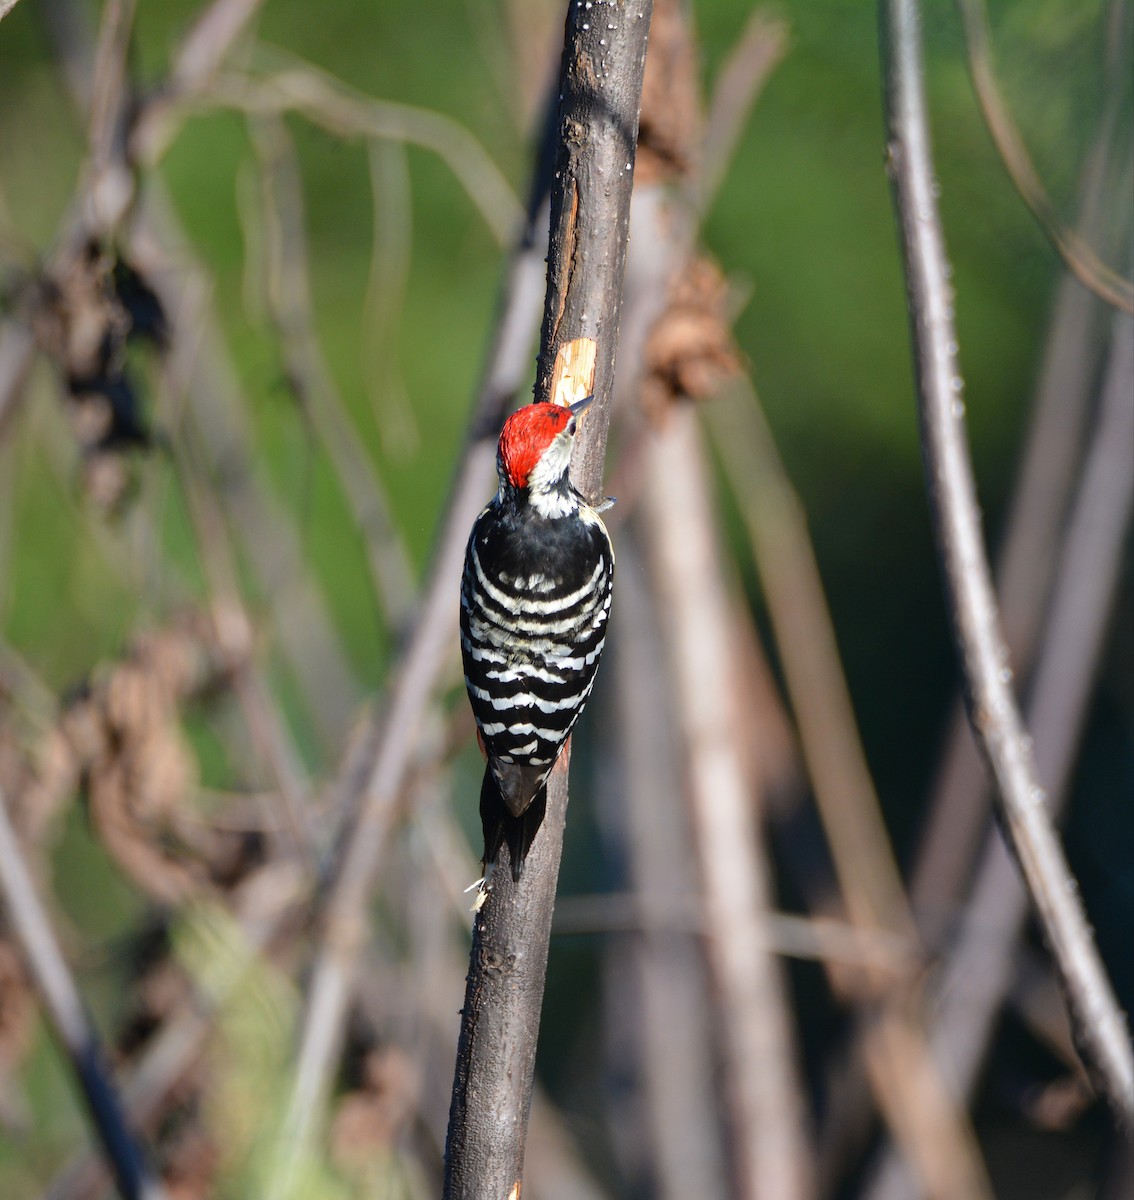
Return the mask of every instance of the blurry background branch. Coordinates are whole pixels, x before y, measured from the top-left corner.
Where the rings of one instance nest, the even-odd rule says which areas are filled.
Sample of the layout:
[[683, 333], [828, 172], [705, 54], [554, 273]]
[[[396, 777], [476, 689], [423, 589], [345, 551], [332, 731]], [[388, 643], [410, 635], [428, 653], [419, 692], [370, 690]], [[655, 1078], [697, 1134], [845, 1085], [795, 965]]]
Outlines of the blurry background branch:
[[123, 1200], [167, 1200], [167, 1193], [146, 1159], [145, 1152], [124, 1118], [114, 1084], [109, 1077], [106, 1053], [88, 1015], [53, 931], [9, 818], [8, 801], [0, 789], [0, 887], [7, 915], [52, 1026], [69, 1060], [84, 1097], [95, 1130], [114, 1169]]
[[346, 816], [335, 861], [322, 903], [324, 935], [313, 965], [287, 1125], [296, 1156], [302, 1154], [315, 1132], [345, 1031], [358, 957], [365, 942], [364, 914], [379, 861], [415, 749], [414, 739], [441, 671], [453, 655], [459, 577], [468, 530], [483, 501], [494, 469], [496, 438], [504, 416], [519, 387], [534, 331], [535, 305], [542, 256], [536, 232], [545, 209], [546, 176], [541, 172], [533, 189], [527, 225], [515, 249], [499, 306], [499, 319], [458, 474], [442, 524], [419, 615], [396, 670], [361, 794]]
[[[973, 82], [986, 123], [1004, 163], [1021, 197], [1069, 270], [1080, 282], [1108, 303], [1134, 316], [1134, 285], [1101, 262], [1092, 247], [1072, 228], [1063, 223], [1046, 191], [1001, 94], [993, 68], [985, 0], [959, 0], [965, 31]], [[1112, 52], [1121, 53], [1119, 47], [1125, 39], [1117, 39]], [[1115, 24], [1123, 23], [1119, 14]], [[1126, 5], [1117, 5], [1117, 13]]]
[[[525, 232], [517, 193], [556, 95], [563, 8], [554, 3], [390, 6], [213, 0], [179, 15], [161, 6], [44, 0], [7, 11], [0, 38], [0, 781], [77, 987], [91, 1004], [129, 1116], [176, 1200], [260, 1194], [289, 1174], [303, 1200], [438, 1193], [477, 838], [470, 799], [480, 770], [456, 670], [455, 583], [468, 525], [490, 490], [499, 421], [531, 384], [544, 269], [548, 161], [537, 169]], [[932, 772], [936, 732], [956, 688], [922, 513], [892, 229], [877, 159], [875, 30], [869, 6], [683, 4], [657, 0], [644, 93], [609, 466], [620, 580], [607, 662], [578, 741], [525, 1167], [530, 1192], [551, 1200], [742, 1195], [793, 1188], [830, 1196], [980, 1192], [984, 1161], [998, 1197], [1059, 1200], [1071, 1189], [1128, 1192], [1111, 1127], [1078, 1065], [1053, 972], [1033, 940], [1017, 870], [987, 823], [979, 763]], [[961, 342], [983, 401], [971, 410], [977, 473], [999, 555], [1005, 625], [1042, 771], [1121, 996], [1130, 1003], [1126, 781], [1132, 755], [1128, 570], [1130, 329], [1052, 256], [979, 128], [957, 41], [935, 26], [928, 47]], [[1130, 7], [1124, 0], [995, 7], [995, 102], [1042, 193], [1075, 270], [1103, 291], [1129, 256]], [[0, 1192], [15, 1199], [97, 1200], [110, 1177], [37, 1010], [11, 925], [0, 925]], [[930, 787], [944, 816], [925, 824], [913, 890], [916, 937], [899, 878]], [[1006, 477], [1034, 382], [1034, 439], [1006, 522]], [[681, 646], [713, 646], [712, 695]], [[306, 1134], [289, 1158], [274, 1140], [289, 1112]], [[730, 966], [728, 918], [755, 952]], [[723, 804], [690, 783], [721, 766]], [[744, 867], [747, 894], [727, 886], [720, 854]], [[606, 4], [583, 17], [602, 51]], [[977, 41], [973, 77], [993, 69]]]
[[924, 87], [918, 8], [915, 0], [889, 0], [884, 27], [889, 159], [905, 256], [920, 415], [930, 502], [954, 628], [965, 677], [970, 720], [996, 779], [1005, 831], [1022, 871], [1068, 993], [1077, 1037], [1112, 1106], [1128, 1124], [1134, 1122], [1134, 1059], [1125, 1022], [1101, 962], [1078, 892], [1050, 820], [1046, 794], [1037, 779], [1031, 748], [1016, 705], [984, 549], [965, 434], [963, 384], [958, 365], [947, 263], [935, 195]]
[[[1097, 428], [1092, 436], [1056, 572], [1057, 583], [1040, 646], [1026, 722], [1035, 740], [1036, 767], [1047, 782], [1047, 809], [1056, 820], [1065, 806], [1067, 784], [1085, 718], [1090, 682], [1096, 673], [1103, 636], [1113, 613], [1116, 583], [1134, 504], [1134, 467], [1128, 449], [1134, 441], [1134, 319], [1118, 313], [1113, 320], [1113, 333]], [[933, 1043], [938, 1062], [949, 1064], [950, 1076], [959, 1095], [967, 1099], [974, 1090], [979, 1069], [987, 1054], [995, 1020], [1014, 979], [1021, 931], [1028, 913], [1028, 896], [1002, 837], [991, 828], [981, 848], [969, 911], [937, 982]], [[918, 1194], [893, 1153], [880, 1164], [872, 1197], [893, 1200]]]

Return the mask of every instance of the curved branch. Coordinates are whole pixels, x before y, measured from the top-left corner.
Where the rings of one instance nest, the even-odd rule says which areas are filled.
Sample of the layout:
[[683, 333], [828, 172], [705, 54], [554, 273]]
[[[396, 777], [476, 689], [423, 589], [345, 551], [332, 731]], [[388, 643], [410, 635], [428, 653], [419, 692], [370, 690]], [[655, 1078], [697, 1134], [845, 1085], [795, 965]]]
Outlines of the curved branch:
[[0, 791], [0, 890], [11, 926], [25, 958], [51, 1024], [77, 1078], [94, 1127], [125, 1200], [165, 1200], [167, 1192], [151, 1168], [124, 1117], [116, 1090], [107, 1073], [102, 1047], [65, 960], [15, 836], [4, 795]]
[[992, 63], [987, 15], [983, 0], [959, 0], [968, 51], [969, 63], [974, 89], [987, 126], [1002, 161], [1021, 198], [1068, 269], [1083, 285], [1109, 304], [1127, 313], [1134, 314], [1134, 285], [1102, 262], [1087, 241], [1061, 220], [1038, 174], [997, 83]]
[[889, 164], [904, 255], [915, 358], [921, 432], [931, 510], [953, 626], [961, 658], [970, 721], [997, 782], [1003, 828], [1021, 868], [1068, 995], [1081, 1046], [1116, 1114], [1134, 1122], [1134, 1061], [1125, 1024], [1102, 964], [1072, 876], [1052, 825], [1015, 698], [980, 529], [975, 487], [968, 453], [948, 268], [936, 199], [925, 100], [917, 0], [887, 0], [884, 25]]
[[[296, 111], [316, 125], [341, 138], [355, 137], [401, 141], [433, 151], [453, 171], [499, 244], [507, 246], [523, 222], [523, 212], [513, 190], [478, 140], [459, 122], [439, 113], [410, 105], [380, 100], [360, 93], [300, 59], [277, 52], [286, 65], [271, 74], [260, 76], [229, 69], [220, 72], [208, 90], [192, 97], [185, 102], [200, 108], [230, 107], [252, 114], [280, 115]], [[165, 147], [146, 147], [151, 160]]]
[[[1134, 439], [1134, 322], [1123, 314], [1114, 314], [1114, 333], [1098, 418], [1059, 556], [1057, 580], [1037, 660], [1027, 719], [1035, 734], [1037, 759], [1049, 784], [1049, 806], [1056, 817], [1068, 800], [1067, 792], [1114, 603], [1134, 500], [1134, 470], [1128, 450]], [[935, 990], [933, 1045], [939, 1061], [948, 1063], [958, 1095], [972, 1096], [992, 1042], [998, 1014], [1017, 974], [1019, 944], [1027, 919], [1027, 896], [1001, 839], [988, 830], [961, 930], [940, 968]], [[880, 1161], [867, 1200], [914, 1200], [914, 1193], [900, 1157], [891, 1149]]]

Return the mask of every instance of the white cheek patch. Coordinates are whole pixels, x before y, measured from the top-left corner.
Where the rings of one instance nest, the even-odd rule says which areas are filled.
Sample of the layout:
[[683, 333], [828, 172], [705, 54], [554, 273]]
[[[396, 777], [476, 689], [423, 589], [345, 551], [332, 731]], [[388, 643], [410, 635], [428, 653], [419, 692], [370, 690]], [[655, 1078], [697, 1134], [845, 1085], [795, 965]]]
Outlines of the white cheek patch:
[[[573, 444], [573, 436], [565, 431], [556, 436], [529, 475], [528, 485], [531, 498], [538, 511], [545, 516], [560, 516], [574, 509], [574, 504], [553, 493], [569, 466]], [[555, 509], [563, 511], [545, 511], [545, 509]]]

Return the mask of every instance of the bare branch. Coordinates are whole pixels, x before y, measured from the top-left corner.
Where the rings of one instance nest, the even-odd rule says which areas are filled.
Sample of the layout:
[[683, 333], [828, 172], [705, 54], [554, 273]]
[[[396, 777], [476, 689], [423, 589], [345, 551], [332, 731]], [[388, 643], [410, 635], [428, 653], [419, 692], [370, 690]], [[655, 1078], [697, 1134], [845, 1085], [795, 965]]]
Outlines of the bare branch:
[[[523, 221], [522, 212], [514, 192], [479, 142], [459, 122], [433, 111], [369, 97], [294, 57], [277, 50], [274, 55], [286, 64], [266, 77], [230, 70], [222, 71], [209, 89], [190, 101], [195, 107], [233, 107], [250, 113], [275, 114], [298, 111], [315, 124], [342, 138], [362, 137], [394, 140], [419, 145], [436, 153], [456, 175], [500, 245], [508, 245]], [[150, 150], [151, 160], [161, 147]]]
[[134, 188], [123, 151], [128, 115], [129, 86], [127, 78], [128, 56], [137, 0], [112, 0], [104, 7], [95, 56], [88, 122], [88, 175], [81, 193], [86, 231], [102, 233], [115, 227], [133, 198]]
[[24, 859], [9, 817], [6, 798], [0, 791], [0, 887], [11, 923], [56, 1035], [72, 1065], [95, 1131], [113, 1168], [124, 1200], [166, 1200], [166, 1191], [146, 1161], [144, 1151], [125, 1120], [96, 1031], [89, 1018]]
[[739, 39], [720, 68], [706, 118], [701, 160], [696, 182], [696, 208], [703, 214], [720, 187], [746, 125], [752, 108], [771, 74], [789, 50], [789, 30], [785, 22], [762, 8], [753, 10]]
[[23, 321], [9, 320], [0, 325], [0, 437], [4, 434], [9, 420], [16, 410], [18, 401], [22, 395], [35, 355], [35, 339], [29, 327]]
[[494, 473], [495, 446], [502, 420], [527, 376], [544, 270], [544, 252], [536, 232], [546, 221], [545, 189], [534, 187], [528, 223], [516, 247], [502, 290], [496, 326], [459, 470], [438, 537], [431, 570], [423, 593], [420, 615], [392, 681], [382, 725], [362, 779], [348, 789], [362, 798], [342, 837], [341, 860], [333, 870], [324, 904], [324, 936], [312, 968], [287, 1125], [297, 1157], [314, 1135], [325, 1104], [354, 988], [358, 957], [365, 942], [365, 911], [394, 810], [408, 775], [415, 748], [415, 734], [445, 663], [456, 650], [454, 635], [459, 582], [469, 527], [484, 501]]
[[334, 465], [369, 557], [371, 580], [390, 628], [399, 630], [410, 613], [415, 589], [408, 554], [390, 511], [390, 502], [340, 394], [315, 331], [302, 191], [294, 147], [282, 118], [264, 115], [251, 121], [252, 140], [261, 170], [267, 277], [265, 284], [268, 311], [275, 326], [289, 381]]
[[366, 387], [383, 449], [390, 453], [407, 454], [421, 446], [420, 429], [399, 367], [399, 336], [409, 277], [413, 245], [413, 209], [407, 149], [403, 144], [386, 141], [371, 142], [369, 160], [373, 223], [367, 290], [361, 313], [362, 347], [360, 358]]
[[[578, 339], [592, 339], [598, 346], [592, 389], [596, 397], [581, 434], [573, 465], [573, 480], [586, 497], [597, 497], [601, 487], [616, 353], [643, 72], [652, 2], [585, 11], [580, 4], [569, 7], [562, 66], [546, 294], [536, 396], [548, 400], [561, 348]], [[568, 745], [548, 783], [546, 815], [518, 885], [502, 865], [476, 919], [450, 1114], [444, 1194], [447, 1200], [519, 1195], [548, 943], [567, 803]]]
[[[558, 898], [552, 933], [595, 930], [640, 932], [641, 936], [612, 944], [609, 953], [607, 992], [629, 997], [626, 1035], [614, 1044], [630, 1041], [642, 1082], [651, 1138], [642, 1164], [660, 1200], [727, 1195], [727, 1172], [714, 1067], [716, 1010], [698, 936], [707, 933], [693, 856], [689, 855], [689, 826], [682, 793], [681, 748], [677, 743], [666, 662], [657, 652], [663, 638], [644, 560], [634, 538], [624, 534], [618, 544], [619, 598], [613, 610], [611, 646], [618, 718], [615, 732], [622, 803], [610, 805], [607, 820], [620, 822], [630, 894]], [[637, 201], [632, 222], [631, 263], [640, 249]], [[628, 265], [626, 307], [633, 303], [630, 286], [632, 267]], [[625, 361], [630, 348], [624, 335], [622, 349]], [[782, 944], [764, 949], [780, 952]]]
[[[717, 444], [751, 538], [809, 774], [846, 909], [855, 929], [865, 938], [889, 935], [917, 946], [917, 933], [861, 743], [804, 515], [749, 386], [746, 397], [726, 397], [710, 411]], [[917, 1002], [917, 973], [912, 960], [904, 977], [870, 972], [852, 980], [835, 971], [828, 972], [835, 995], [862, 1005], [861, 1037], [866, 1064], [879, 1107], [928, 1194], [941, 1200], [992, 1195], [976, 1140], [961, 1107], [953, 1100], [933, 1058]]]
[[760, 948], [770, 941], [765, 925], [773, 883], [754, 818], [751, 781], [746, 777], [739, 750], [743, 742], [726, 631], [729, 627], [708, 499], [708, 481], [695, 416], [689, 408], [675, 408], [669, 415], [667, 429], [652, 448], [642, 502], [664, 636], [671, 664], [671, 688], [685, 745], [691, 819], [707, 928], [706, 953], [720, 1001], [720, 1031], [728, 1073], [726, 1082], [743, 1196], [806, 1197], [810, 1189], [810, 1159], [804, 1135], [805, 1117], [795, 1058], [795, 1036], [788, 1016], [784, 977], [775, 957]]
[[1134, 315], [1134, 285], [1101, 262], [1091, 246], [1073, 229], [1063, 223], [1046, 191], [998, 86], [992, 63], [987, 16], [984, 0], [959, 0], [965, 30], [974, 89], [988, 128], [1002, 160], [1020, 196], [1069, 271], [1086, 287], [1112, 306]]
[[1067, 990], [1080, 1042], [1101, 1079], [1110, 1104], [1123, 1119], [1134, 1120], [1134, 1061], [1125, 1024], [1102, 965], [1075, 884], [1054, 831], [1014, 697], [984, 549], [964, 426], [963, 381], [959, 370], [947, 264], [935, 193], [924, 92], [918, 9], [915, 0], [887, 0], [885, 28], [888, 153], [905, 258], [923, 445], [931, 508], [953, 624], [966, 683], [966, 700], [971, 722], [996, 778], [1004, 827], [1025, 878]]
[[[1134, 442], [1134, 321], [1118, 313], [1100, 415], [1058, 566], [1058, 581], [1038, 663], [1028, 718], [1036, 739], [1036, 760], [1049, 784], [1048, 808], [1054, 818], [1063, 806], [1121, 570], [1123, 550], [1134, 507], [1134, 470], [1128, 449]], [[1011, 990], [1017, 956], [1015, 952], [1027, 915], [1027, 895], [1002, 839], [994, 833], [986, 839], [965, 922], [935, 990], [939, 998], [933, 1042], [938, 1062], [947, 1063], [958, 1094], [969, 1095], [975, 1089], [1003, 1000]], [[874, 1200], [910, 1200], [914, 1193], [900, 1162], [891, 1152], [882, 1159], [870, 1196]]]
[[[1046, 334], [1032, 414], [997, 562], [997, 591], [1006, 642], [1018, 676], [1026, 679], [1030, 674], [1052, 588], [1060, 538], [1082, 451], [1084, 431], [1091, 414], [1091, 399], [1099, 369], [1101, 303], [1068, 272], [1060, 280]], [[981, 835], [990, 818], [985, 767], [969, 729], [962, 700], [957, 699], [912, 879], [911, 892], [919, 924], [932, 949], [939, 943], [974, 863]], [[1126, 212], [1121, 204], [1117, 220], [1104, 201], [1104, 186], [1124, 87], [1112, 69], [1096, 134], [1082, 171], [1077, 229], [1088, 245], [1109, 248], [1125, 240]], [[1128, 153], [1119, 160], [1130, 165]]]
[[[872, 969], [896, 977], [909, 972], [919, 961], [917, 946], [899, 936], [882, 932], [868, 933], [841, 919], [825, 917], [806, 917], [784, 912], [768, 911], [761, 947], [781, 956], [808, 961], [827, 961], [861, 969]], [[557, 900], [552, 933], [557, 936], [603, 933], [669, 931], [705, 934], [709, 933], [697, 895], [661, 889], [654, 892], [610, 893], [561, 897]]]
[[223, 60], [239, 37], [263, 7], [264, 0], [214, 0], [201, 12], [177, 49], [170, 75], [171, 87], [176, 91], [194, 91], [200, 89], [212, 79]]

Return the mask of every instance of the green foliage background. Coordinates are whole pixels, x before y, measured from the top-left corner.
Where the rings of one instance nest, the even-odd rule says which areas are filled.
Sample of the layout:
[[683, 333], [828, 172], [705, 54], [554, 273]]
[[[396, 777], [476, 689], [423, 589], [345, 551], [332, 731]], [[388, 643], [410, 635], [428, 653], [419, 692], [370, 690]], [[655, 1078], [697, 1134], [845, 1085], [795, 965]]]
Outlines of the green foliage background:
[[[865, 0], [780, 0], [775, 9], [791, 23], [791, 49], [760, 100], [705, 228], [705, 240], [747, 299], [735, 328], [809, 516], [863, 733], [899, 850], [910, 850], [955, 681], [923, 500], [903, 292], [884, 170], [875, 6]], [[374, 331], [366, 301], [373, 219], [366, 150], [289, 119], [302, 162], [318, 330], [341, 391], [385, 483], [417, 568], [424, 566], [455, 463], [493, 314], [502, 252], [453, 174], [430, 152], [405, 150], [413, 221], [395, 232], [408, 257], [404, 291], [385, 328]], [[160, 452], [143, 466], [145, 496], [158, 505], [170, 575], [154, 579], [139, 569], [137, 531], [129, 515], [108, 528], [84, 511], [75, 487], [73, 447], [55, 402], [53, 377], [41, 366], [15, 436], [0, 445], [0, 628], [52, 688], [62, 692], [121, 646], [136, 622], [161, 616], [182, 587], [201, 588], [182, 500]], [[970, 91], [957, 12], [944, 0], [925, 3], [934, 128], [974, 451], [989, 533], [994, 545], [1033, 384], [1058, 264], [1001, 170]], [[251, 186], [247, 132], [239, 115], [218, 112], [193, 118], [159, 167], [198, 255], [208, 263], [264, 460], [284, 505], [300, 519], [306, 550], [363, 684], [378, 688], [389, 656], [359, 537], [335, 478], [287, 387], [264, 320], [248, 308], [242, 214]], [[521, 197], [527, 185], [534, 115], [530, 62], [517, 61], [510, 23], [545, 29], [551, 47], [559, 33], [558, 5], [432, 0], [375, 4], [269, 0], [258, 36], [318, 65], [368, 94], [447, 113], [478, 137]], [[0, 232], [7, 257], [33, 262], [49, 250], [73, 195], [84, 137], [52, 62], [37, 0], [23, 0], [0, 27]], [[1102, 0], [1002, 0], [990, 5], [1004, 84], [1043, 175], [1064, 215], [1073, 216], [1076, 174], [1100, 108]], [[1071, 851], [1103, 872], [1110, 901], [1128, 905], [1134, 884], [1102, 842], [1130, 845], [1130, 816], [1108, 807], [1116, 782], [1130, 784], [1130, 638], [1124, 638], [1104, 679], [1077, 810], [1088, 826]], [[54, 874], [81, 971], [99, 1014], [111, 1022], [116, 1004], [113, 942], [140, 902], [109, 868], [76, 814], [59, 848]], [[31, 1077], [40, 1133], [19, 1147], [0, 1139], [0, 1190], [11, 1196], [75, 1135], [77, 1119], [52, 1051], [41, 1041]], [[139, 4], [135, 68], [141, 80], [158, 80], [197, 3]], [[750, 11], [743, 0], [695, 4], [708, 88]], [[204, 729], [193, 731], [205, 784], [226, 785], [233, 768]], [[407, 434], [372, 398], [375, 377], [403, 391], [416, 433]], [[545, 1040], [558, 1039], [560, 1061], [584, 1031], [552, 1003]], [[1129, 909], [1096, 910], [1104, 943], [1121, 935]], [[308, 716], [296, 702], [291, 713], [299, 741], [317, 754]], [[588, 866], [568, 860], [565, 887]], [[1132, 978], [1118, 970], [1128, 1004]]]

